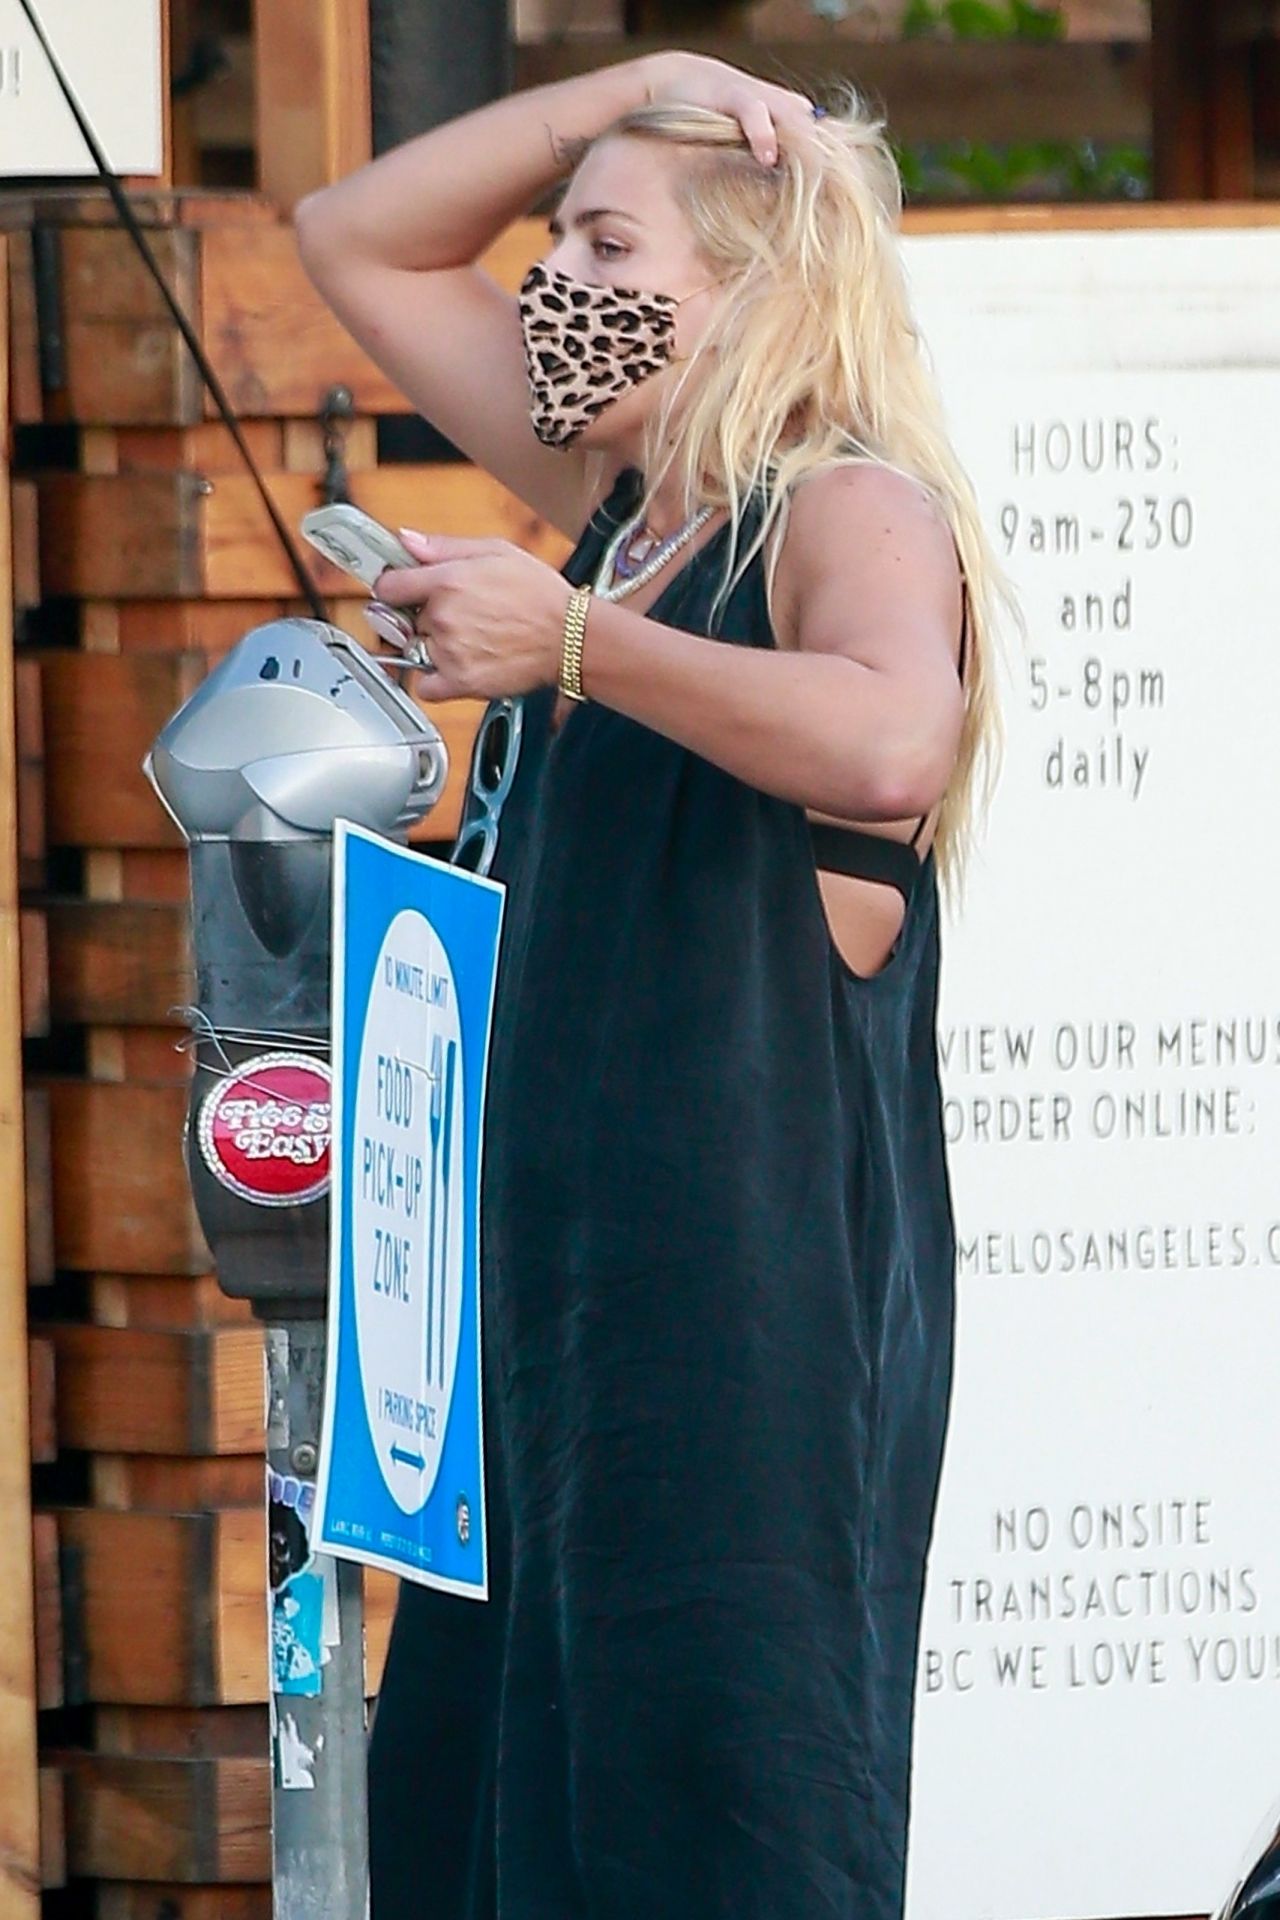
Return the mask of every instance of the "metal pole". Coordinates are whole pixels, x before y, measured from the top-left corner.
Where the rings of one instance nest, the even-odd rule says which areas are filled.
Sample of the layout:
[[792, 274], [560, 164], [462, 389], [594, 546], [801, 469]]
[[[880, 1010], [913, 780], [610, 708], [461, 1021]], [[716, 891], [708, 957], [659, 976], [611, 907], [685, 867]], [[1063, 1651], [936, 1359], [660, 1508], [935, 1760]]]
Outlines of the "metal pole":
[[[318, 1459], [326, 1327], [322, 1319], [294, 1319], [266, 1327], [268, 1382], [268, 1486], [267, 1603], [271, 1634], [271, 1675], [273, 1906], [274, 1920], [363, 1920], [367, 1910], [368, 1845], [365, 1782], [366, 1748], [361, 1569], [323, 1554], [308, 1554], [301, 1571], [312, 1584], [299, 1590], [298, 1572], [289, 1573], [292, 1543], [306, 1533]], [[319, 1678], [318, 1691], [300, 1690], [315, 1681], [305, 1670], [314, 1660]]]

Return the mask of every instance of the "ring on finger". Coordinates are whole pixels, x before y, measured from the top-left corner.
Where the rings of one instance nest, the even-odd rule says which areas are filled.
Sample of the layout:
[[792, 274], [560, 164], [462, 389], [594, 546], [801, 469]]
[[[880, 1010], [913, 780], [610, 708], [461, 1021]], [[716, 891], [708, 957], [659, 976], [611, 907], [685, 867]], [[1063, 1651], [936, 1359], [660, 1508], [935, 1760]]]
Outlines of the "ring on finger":
[[411, 660], [419, 670], [425, 673], [435, 673], [439, 670], [428, 652], [427, 642], [428, 636], [417, 624], [423, 608], [414, 607], [405, 609], [405, 618], [411, 625], [411, 639], [406, 648], [406, 657]]

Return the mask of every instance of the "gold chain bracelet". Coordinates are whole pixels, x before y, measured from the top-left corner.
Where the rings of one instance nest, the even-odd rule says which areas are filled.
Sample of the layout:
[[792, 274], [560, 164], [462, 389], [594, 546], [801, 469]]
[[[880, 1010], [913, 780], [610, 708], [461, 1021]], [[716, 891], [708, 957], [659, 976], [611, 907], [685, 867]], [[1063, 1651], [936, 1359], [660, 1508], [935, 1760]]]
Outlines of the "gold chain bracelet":
[[573, 700], [584, 701], [587, 697], [582, 686], [582, 671], [583, 649], [588, 609], [592, 598], [592, 589], [588, 584], [577, 588], [572, 592], [565, 613], [559, 683], [561, 691]]

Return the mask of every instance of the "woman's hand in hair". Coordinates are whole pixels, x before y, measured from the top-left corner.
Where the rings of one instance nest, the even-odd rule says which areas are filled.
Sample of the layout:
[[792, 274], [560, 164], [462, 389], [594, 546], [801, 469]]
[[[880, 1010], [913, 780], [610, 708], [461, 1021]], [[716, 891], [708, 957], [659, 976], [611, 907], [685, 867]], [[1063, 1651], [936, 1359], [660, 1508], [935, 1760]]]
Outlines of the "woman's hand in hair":
[[729, 115], [738, 121], [754, 155], [769, 167], [777, 162], [780, 144], [795, 144], [813, 128], [813, 103], [801, 94], [763, 80], [713, 58], [675, 50], [652, 57], [649, 91], [650, 104], [699, 106]]

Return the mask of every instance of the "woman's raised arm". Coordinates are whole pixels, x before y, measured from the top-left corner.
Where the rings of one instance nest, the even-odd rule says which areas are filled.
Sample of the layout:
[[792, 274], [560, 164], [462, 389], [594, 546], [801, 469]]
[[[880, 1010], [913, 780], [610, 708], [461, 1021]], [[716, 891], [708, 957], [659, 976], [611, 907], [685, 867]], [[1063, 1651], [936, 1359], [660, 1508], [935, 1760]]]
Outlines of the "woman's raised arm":
[[565, 147], [591, 136], [647, 98], [650, 69], [641, 61], [501, 100], [417, 137], [300, 202], [293, 218], [301, 257], [309, 276], [343, 323], [418, 410], [469, 457], [492, 473], [552, 524], [573, 535], [584, 519], [584, 458], [544, 449], [531, 432], [522, 345], [515, 302], [475, 263], [493, 241], [566, 171]]
[[762, 160], [776, 158], [778, 126], [803, 111], [797, 97], [712, 60], [672, 51], [505, 98], [402, 144], [341, 181], [303, 198], [293, 217], [306, 272], [348, 329], [413, 404], [466, 455], [497, 477], [544, 518], [574, 536], [587, 514], [585, 454], [545, 449], [533, 435], [517, 307], [513, 299], [475, 264], [493, 241], [568, 171], [575, 144], [595, 137], [616, 119], [650, 100], [677, 99], [713, 104], [736, 114]]

